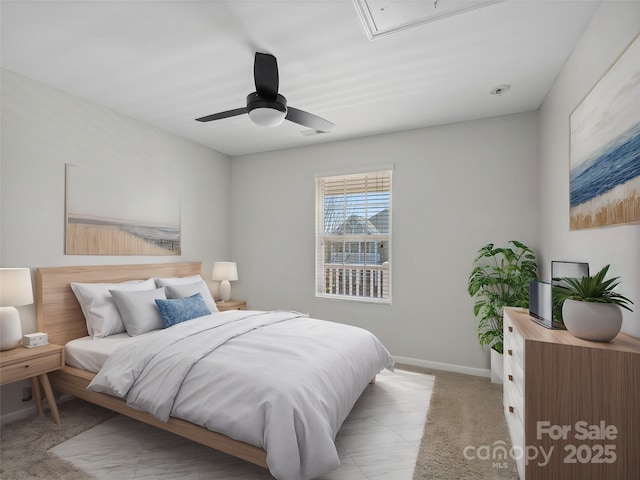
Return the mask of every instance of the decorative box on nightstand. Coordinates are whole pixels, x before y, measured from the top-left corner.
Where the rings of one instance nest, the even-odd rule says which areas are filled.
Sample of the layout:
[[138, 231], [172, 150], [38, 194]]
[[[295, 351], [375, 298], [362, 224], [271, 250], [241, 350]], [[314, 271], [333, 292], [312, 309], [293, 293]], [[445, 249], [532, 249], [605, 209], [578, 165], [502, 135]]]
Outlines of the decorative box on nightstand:
[[236, 300], [229, 300], [224, 302], [217, 302], [216, 305], [219, 311], [238, 310], [247, 310], [247, 305], [246, 301]]
[[55, 423], [60, 423], [59, 414], [47, 373], [60, 369], [64, 366], [64, 350], [62, 346], [51, 344], [38, 347], [30, 348], [19, 346], [11, 350], [0, 352], [0, 385], [11, 383], [21, 380], [31, 378], [37, 408], [39, 415], [43, 415], [42, 400], [40, 389], [40, 383], [45, 392]]

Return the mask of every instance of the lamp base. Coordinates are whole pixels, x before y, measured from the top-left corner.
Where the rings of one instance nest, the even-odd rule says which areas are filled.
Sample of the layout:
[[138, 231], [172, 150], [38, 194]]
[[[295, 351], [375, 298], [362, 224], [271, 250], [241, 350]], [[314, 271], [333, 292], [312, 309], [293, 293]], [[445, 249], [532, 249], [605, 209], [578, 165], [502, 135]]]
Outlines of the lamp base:
[[229, 281], [228, 280], [224, 280], [220, 282], [220, 284], [219, 293], [221, 302], [222, 301], [228, 301], [230, 298], [231, 286]]
[[22, 332], [19, 314], [16, 308], [11, 306], [6, 307], [0, 307], [0, 351], [10, 350], [17, 347], [20, 343], [22, 339]]

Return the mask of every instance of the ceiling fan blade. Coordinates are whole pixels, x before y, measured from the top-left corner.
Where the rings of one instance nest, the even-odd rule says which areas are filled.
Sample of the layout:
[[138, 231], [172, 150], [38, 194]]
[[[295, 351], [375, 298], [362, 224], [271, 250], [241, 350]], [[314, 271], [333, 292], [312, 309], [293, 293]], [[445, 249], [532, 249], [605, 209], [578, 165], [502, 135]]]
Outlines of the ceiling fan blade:
[[247, 113], [247, 107], [243, 107], [237, 109], [221, 112], [202, 117], [196, 119], [196, 121], [203, 122], [207, 122], [220, 119], [236, 116]]
[[254, 79], [256, 88], [256, 92], [259, 96], [268, 100], [275, 100], [277, 96], [279, 87], [279, 79], [277, 61], [273, 55], [256, 52], [254, 64]]
[[334, 124], [322, 118], [307, 112], [291, 107], [287, 107], [287, 112], [286, 119], [293, 122], [307, 127], [314, 130], [325, 132], [330, 131], [334, 126]]

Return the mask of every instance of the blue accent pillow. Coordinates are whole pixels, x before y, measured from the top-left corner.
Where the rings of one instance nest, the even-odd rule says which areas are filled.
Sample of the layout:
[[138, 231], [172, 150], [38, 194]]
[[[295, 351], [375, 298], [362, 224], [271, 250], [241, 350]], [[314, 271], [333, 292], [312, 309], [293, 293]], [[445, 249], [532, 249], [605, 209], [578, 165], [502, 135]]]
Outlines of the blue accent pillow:
[[210, 314], [210, 310], [206, 305], [200, 293], [188, 297], [179, 299], [156, 299], [155, 302], [159, 310], [165, 329], [177, 324], [195, 318]]

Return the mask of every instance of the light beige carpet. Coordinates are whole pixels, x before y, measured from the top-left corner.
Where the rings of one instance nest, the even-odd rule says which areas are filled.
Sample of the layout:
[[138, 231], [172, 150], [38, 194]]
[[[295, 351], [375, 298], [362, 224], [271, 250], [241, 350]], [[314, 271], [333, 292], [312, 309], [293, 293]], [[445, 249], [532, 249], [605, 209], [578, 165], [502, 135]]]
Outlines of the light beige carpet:
[[[464, 447], [494, 446], [495, 442], [502, 441], [510, 445], [502, 408], [502, 389], [500, 385], [491, 385], [488, 379], [441, 371], [420, 369], [403, 366], [401, 368], [432, 374], [436, 377], [424, 432], [414, 474], [414, 480], [446, 480], [517, 479], [512, 460], [504, 468], [500, 468], [491, 461], [464, 457]], [[114, 416], [112, 412], [79, 400], [72, 400], [59, 405], [61, 425], [54, 425], [49, 415], [42, 417], [34, 416], [2, 427], [0, 433], [0, 479], [5, 480], [45, 479], [83, 480], [92, 478], [65, 461], [48, 452], [50, 448]]]
[[469, 480], [518, 479], [514, 461], [510, 457], [506, 462], [488, 458], [502, 446], [509, 450], [511, 445], [503, 410], [502, 395], [502, 385], [490, 383], [488, 378], [465, 375], [456, 373], [402, 366], [403, 368], [435, 375], [434, 385], [413, 478], [415, 480]]
[[115, 413], [102, 408], [77, 399], [73, 399], [59, 405], [61, 424], [55, 425], [48, 410], [43, 417], [34, 416], [0, 427], [0, 479], [6, 480], [46, 479], [82, 480], [93, 478], [69, 463], [48, 452], [49, 449], [116, 415]]

